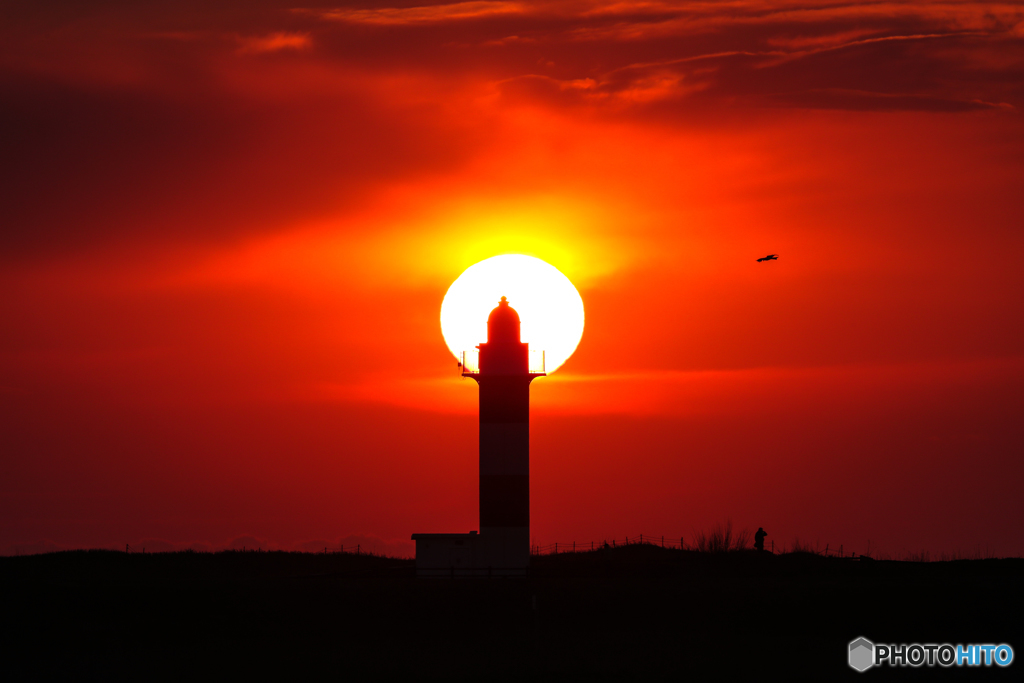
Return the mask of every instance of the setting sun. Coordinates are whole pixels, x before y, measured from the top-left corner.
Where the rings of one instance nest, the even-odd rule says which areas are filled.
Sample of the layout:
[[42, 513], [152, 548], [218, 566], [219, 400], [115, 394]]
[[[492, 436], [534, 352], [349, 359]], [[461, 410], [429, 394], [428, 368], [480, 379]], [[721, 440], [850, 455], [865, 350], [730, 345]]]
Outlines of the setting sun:
[[456, 357], [486, 340], [488, 315], [503, 295], [520, 315], [522, 341], [530, 343], [531, 350], [544, 350], [547, 372], [551, 373], [563, 364], [574, 352], [582, 336], [584, 325], [584, 309], [581, 297], [569, 279], [556, 268], [540, 259], [526, 255], [508, 254], [486, 259], [466, 269], [449, 288], [442, 303], [440, 316], [442, 332], [448, 347]]

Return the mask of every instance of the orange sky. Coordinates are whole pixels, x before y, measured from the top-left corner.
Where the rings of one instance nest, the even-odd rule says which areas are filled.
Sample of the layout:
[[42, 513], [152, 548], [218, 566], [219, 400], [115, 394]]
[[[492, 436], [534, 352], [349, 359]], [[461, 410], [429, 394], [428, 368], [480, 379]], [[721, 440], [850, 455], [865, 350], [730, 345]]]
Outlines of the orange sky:
[[[730, 518], [740, 527], [764, 526], [775, 542], [818, 541], [862, 552], [1024, 552], [1024, 466], [1020, 458], [1024, 404], [1024, 7], [1013, 3], [567, 2], [365, 3], [343, 7], [305, 2], [7, 2], [0, 10], [0, 501], [0, 554], [72, 547], [317, 547], [349, 541], [407, 554], [410, 533], [477, 529], [475, 383], [460, 380], [440, 333], [438, 310], [447, 287], [467, 266], [498, 253], [530, 253], [562, 269], [583, 295], [588, 323], [578, 352], [556, 375], [533, 383], [532, 526], [538, 543], [652, 534], [678, 538]], [[779, 262], [753, 262], [774, 251]]]

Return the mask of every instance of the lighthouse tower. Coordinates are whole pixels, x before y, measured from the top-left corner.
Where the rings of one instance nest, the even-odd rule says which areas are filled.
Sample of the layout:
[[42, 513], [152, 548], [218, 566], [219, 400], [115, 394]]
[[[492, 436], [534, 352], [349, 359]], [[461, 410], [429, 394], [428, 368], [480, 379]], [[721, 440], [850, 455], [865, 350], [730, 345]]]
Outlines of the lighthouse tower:
[[533, 379], [544, 375], [543, 352], [531, 354], [528, 343], [520, 341], [520, 317], [503, 296], [487, 320], [487, 341], [477, 346], [478, 354], [463, 353], [462, 375], [477, 380], [479, 391], [479, 533], [459, 534], [415, 534], [417, 571], [420, 576], [495, 575], [524, 575], [529, 563], [530, 546], [529, 471], [529, 388]]
[[463, 367], [464, 374], [472, 377], [479, 383], [479, 477], [480, 533], [485, 544], [489, 563], [496, 567], [525, 569], [529, 562], [530, 539], [529, 480], [529, 390], [531, 381], [544, 372], [531, 373], [529, 345], [520, 341], [520, 318], [503, 296], [498, 305], [489, 315], [487, 341], [479, 345], [479, 372], [473, 373]]

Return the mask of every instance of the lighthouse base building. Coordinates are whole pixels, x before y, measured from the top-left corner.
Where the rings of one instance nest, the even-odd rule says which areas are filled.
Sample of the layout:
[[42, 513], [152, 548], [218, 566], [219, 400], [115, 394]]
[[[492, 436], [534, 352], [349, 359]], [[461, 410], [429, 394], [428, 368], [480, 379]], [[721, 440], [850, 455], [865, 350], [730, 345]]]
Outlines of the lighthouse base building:
[[529, 388], [533, 379], [544, 375], [544, 353], [531, 354], [528, 344], [520, 341], [520, 318], [503, 297], [488, 319], [487, 341], [477, 347], [479, 353], [465, 352], [461, 364], [463, 376], [474, 378], [479, 386], [479, 498], [480, 530], [467, 533], [447, 534], [413, 534], [415, 543], [417, 576], [506, 576], [525, 575], [530, 557], [529, 460]]

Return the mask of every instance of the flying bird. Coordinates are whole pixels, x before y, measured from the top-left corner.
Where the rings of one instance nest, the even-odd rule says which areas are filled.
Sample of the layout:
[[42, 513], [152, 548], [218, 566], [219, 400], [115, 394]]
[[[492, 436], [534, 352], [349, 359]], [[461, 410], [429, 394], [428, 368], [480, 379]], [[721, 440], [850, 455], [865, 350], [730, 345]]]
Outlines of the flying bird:
[[778, 255], [776, 254], [771, 254], [764, 257], [757, 259], [757, 262], [759, 262], [771, 260], [778, 260]]

